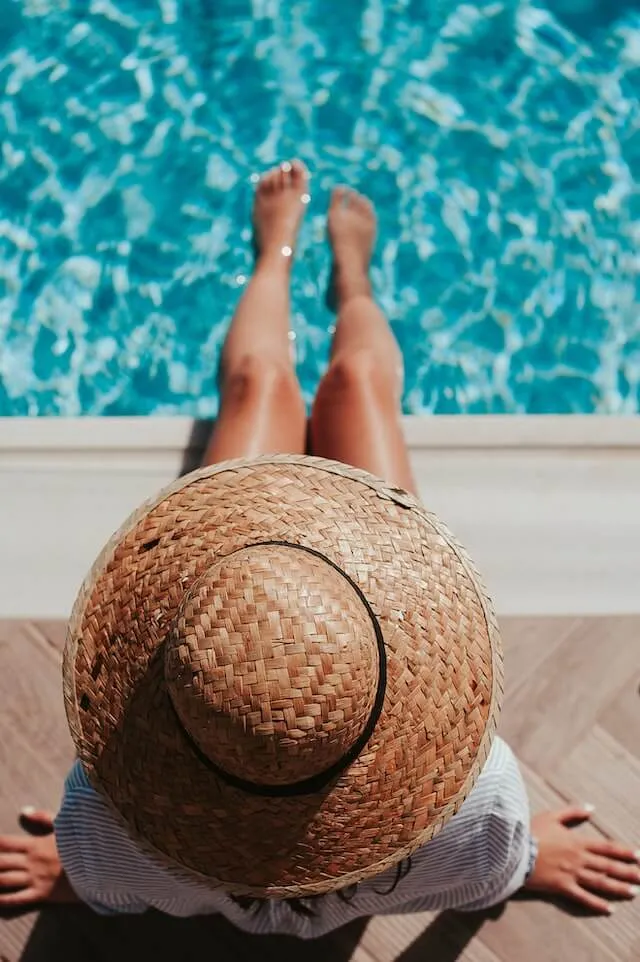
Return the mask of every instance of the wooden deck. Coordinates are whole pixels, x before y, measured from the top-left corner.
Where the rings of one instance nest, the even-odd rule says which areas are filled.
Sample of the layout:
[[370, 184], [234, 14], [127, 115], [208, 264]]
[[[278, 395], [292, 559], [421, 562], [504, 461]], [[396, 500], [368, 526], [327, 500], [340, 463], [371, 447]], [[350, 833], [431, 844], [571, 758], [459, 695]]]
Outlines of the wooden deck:
[[[144, 960], [183, 962], [209, 957], [219, 962], [257, 958], [264, 962], [286, 962], [303, 957], [309, 962], [391, 962], [631, 962], [640, 958], [640, 896], [635, 902], [619, 903], [612, 918], [591, 918], [566, 908], [533, 900], [517, 900], [493, 912], [467, 916], [450, 913], [380, 918], [348, 926], [329, 938], [306, 944], [291, 939], [246, 937], [218, 918], [176, 920], [151, 913], [137, 918], [103, 919], [82, 908], [56, 909], [0, 921], [0, 962], [124, 962]], [[520, 756], [535, 808], [571, 801], [594, 803], [596, 830], [640, 847], [640, 617], [596, 619], [506, 619], [508, 697], [501, 730]], [[0, 622], [0, 831], [14, 831], [16, 809], [25, 804], [56, 806], [72, 751], [65, 724], [60, 687], [60, 656], [65, 632], [62, 622], [7, 622]]]

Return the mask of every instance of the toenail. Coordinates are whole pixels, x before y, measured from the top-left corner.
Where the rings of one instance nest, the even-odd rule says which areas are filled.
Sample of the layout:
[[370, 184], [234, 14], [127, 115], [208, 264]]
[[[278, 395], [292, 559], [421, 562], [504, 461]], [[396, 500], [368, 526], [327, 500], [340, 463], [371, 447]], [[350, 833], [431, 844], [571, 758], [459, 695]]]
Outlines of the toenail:
[[250, 182], [254, 184], [259, 182], [260, 178], [260, 174], [253, 172], [250, 176]]
[[640, 895], [640, 886], [636, 885], [630, 885], [629, 888], [629, 895], [633, 898], [635, 898], [639, 893]]
[[281, 248], [281, 252], [283, 256], [288, 258], [292, 256], [292, 249], [290, 246], [286, 245]]
[[20, 814], [29, 817], [34, 814], [36, 810], [34, 806], [29, 805], [23, 806], [20, 810]]
[[303, 193], [301, 196], [301, 202], [306, 205], [310, 203], [311, 197], [309, 193]]
[[286, 173], [288, 173], [292, 170], [292, 166], [290, 162], [283, 162], [281, 165], [281, 170]]

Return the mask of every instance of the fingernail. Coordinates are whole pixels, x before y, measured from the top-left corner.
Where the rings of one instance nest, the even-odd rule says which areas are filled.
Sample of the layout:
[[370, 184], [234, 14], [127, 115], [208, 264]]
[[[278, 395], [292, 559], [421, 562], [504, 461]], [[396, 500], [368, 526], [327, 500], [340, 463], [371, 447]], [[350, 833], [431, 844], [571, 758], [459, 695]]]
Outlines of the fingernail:
[[20, 810], [20, 814], [29, 817], [35, 814], [36, 810], [35, 806], [23, 806]]
[[640, 895], [640, 886], [636, 885], [630, 885], [629, 888], [629, 893], [630, 897], [635, 898], [639, 893]]
[[593, 804], [589, 803], [584, 803], [582, 807], [585, 812], [590, 814], [594, 812], [595, 811], [595, 807]]
[[634, 856], [636, 860], [636, 861], [640, 862], [640, 849], [639, 849], [634, 852]]
[[608, 904], [607, 909], [607, 913], [609, 914], [613, 914], [615, 911], [615, 906], [612, 904]]

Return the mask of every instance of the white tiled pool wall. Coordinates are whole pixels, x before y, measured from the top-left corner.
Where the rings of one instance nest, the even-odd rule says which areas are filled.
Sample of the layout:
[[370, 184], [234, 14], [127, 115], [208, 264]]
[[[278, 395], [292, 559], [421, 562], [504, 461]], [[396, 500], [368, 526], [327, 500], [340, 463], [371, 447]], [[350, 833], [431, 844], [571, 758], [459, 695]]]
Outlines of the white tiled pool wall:
[[[481, 571], [500, 614], [617, 614], [640, 612], [640, 417], [452, 417], [406, 417], [404, 425], [422, 498], [444, 520], [469, 551]], [[178, 475], [194, 446], [194, 423], [186, 418], [138, 418], [30, 419], [0, 418], [0, 617], [67, 617], [83, 576], [112, 532], [140, 502]]]

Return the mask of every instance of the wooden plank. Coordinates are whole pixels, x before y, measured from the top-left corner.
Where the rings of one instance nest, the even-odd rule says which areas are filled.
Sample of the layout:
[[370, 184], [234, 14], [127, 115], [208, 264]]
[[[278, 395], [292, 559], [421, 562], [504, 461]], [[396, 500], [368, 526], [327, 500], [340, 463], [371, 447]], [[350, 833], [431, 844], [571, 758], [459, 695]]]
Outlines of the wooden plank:
[[[40, 759], [42, 764], [62, 778], [74, 754], [64, 711], [60, 653], [37, 642], [23, 623], [0, 622], [0, 726], [2, 730], [19, 731], [24, 740], [23, 749]], [[36, 791], [39, 783], [33, 782], [32, 791]], [[28, 799], [23, 799], [22, 804], [29, 804]]]
[[[60, 655], [42, 646], [31, 636], [23, 623], [0, 622], [0, 772], [0, 831], [8, 833], [20, 832], [16, 814], [23, 805], [30, 804], [56, 811], [61, 797], [64, 774], [73, 756], [73, 752], [62, 705]], [[22, 958], [22, 952], [38, 919], [38, 913], [29, 913], [20, 917], [4, 919], [0, 932], [0, 958], [12, 961]]]
[[604, 729], [596, 724], [568, 757], [549, 770], [548, 778], [552, 785], [576, 798], [592, 803], [596, 808], [594, 821], [606, 835], [620, 839], [633, 847], [640, 848], [640, 759], [629, 752]]
[[[38, 917], [37, 913], [30, 913], [25, 915], [13, 917], [0, 912], [0, 962], [25, 962], [24, 947], [28, 944], [33, 929]], [[45, 962], [46, 956], [42, 959], [33, 959], [33, 962]], [[65, 956], [60, 956], [63, 958], [67, 961]]]
[[34, 637], [38, 639], [41, 643], [50, 648], [55, 652], [60, 654], [63, 652], [66, 639], [67, 623], [64, 619], [50, 619], [33, 622], [25, 622], [25, 629]]
[[[640, 920], [637, 915], [640, 910], [640, 903], [636, 902], [616, 903], [616, 911], [612, 917], [590, 917], [579, 913], [572, 915], [573, 910], [550, 903], [546, 908], [555, 908], [555, 914], [546, 924], [551, 926], [558, 945], [563, 946], [566, 938], [566, 926], [577, 933], [577, 943], [594, 944], [601, 950], [603, 960], [612, 956], [623, 962], [636, 960], [634, 944], [640, 930]], [[529, 796], [532, 812], [561, 808], [576, 801], [580, 803], [583, 799], [565, 786], [560, 791], [525, 764], [520, 763]], [[600, 838], [607, 837], [598, 822], [596, 809], [596, 821], [574, 829], [581, 834]], [[538, 954], [531, 957], [538, 962], [545, 962], [556, 957], [557, 943], [553, 940], [550, 945], [538, 948]], [[498, 928], [504, 923], [506, 930], [511, 926], [510, 915], [503, 915], [496, 924]], [[535, 906], [543, 903], [527, 901], [522, 904], [535, 914], [539, 911]], [[482, 929], [479, 936], [484, 942], [486, 929]], [[506, 939], [509, 944], [512, 937], [507, 931]], [[511, 962], [511, 957], [505, 955], [505, 962]], [[582, 956], [566, 956], [582, 960]], [[497, 943], [493, 947], [498, 952]]]
[[505, 731], [512, 746], [519, 756], [539, 772], [555, 765], [574, 748], [595, 722], [603, 707], [637, 671], [638, 663], [637, 639], [640, 633], [640, 617], [621, 617], [615, 618], [582, 620], [576, 623], [552, 656], [544, 660], [533, 674], [510, 696], [508, 709], [505, 713]]
[[[640, 812], [632, 800], [640, 799], [640, 763], [637, 758], [628, 754], [603, 730], [595, 726], [569, 757], [549, 775], [547, 784], [527, 767], [523, 768], [529, 794], [536, 809], [561, 807], [565, 803], [562, 799], [577, 803], [589, 802], [597, 807], [589, 824], [576, 829], [579, 833], [602, 838], [615, 837], [633, 846], [640, 845]], [[616, 902], [613, 917], [575, 917], [574, 922], [576, 929], [587, 932], [590, 938], [617, 957], [622, 962], [636, 960], [635, 946], [640, 930], [640, 901], [636, 900]]]
[[507, 699], [501, 721], [503, 731], [508, 730], [511, 704], [515, 694], [531, 677], [540, 667], [545, 660], [552, 658], [558, 648], [575, 628], [579, 619], [567, 617], [549, 617], [547, 618], [508, 618], [500, 619], [500, 625], [504, 646]]
[[426, 913], [380, 917], [371, 920], [363, 941], [371, 945], [371, 953], [377, 962], [424, 962], [431, 959], [440, 962], [501, 962], [501, 958], [480, 941], [477, 936], [486, 920], [487, 913], [458, 913], [447, 911], [440, 913]]
[[[295, 939], [247, 936], [221, 918], [175, 919], [153, 913], [134, 918], [102, 919], [83, 907], [32, 914], [0, 924], [0, 962], [86, 962], [138, 962], [145, 958], [201, 962], [203, 945], [214, 945], [218, 962], [249, 962], [258, 957], [267, 962], [314, 962], [423, 962], [424, 958], [445, 962], [633, 962], [640, 956], [640, 903], [620, 903], [612, 919], [576, 917], [552, 904], [524, 899], [491, 913], [391, 916], [359, 921], [319, 941], [302, 944]], [[572, 619], [522, 619], [506, 621], [508, 694], [502, 734], [526, 748], [523, 772], [534, 811], [566, 804], [567, 800], [592, 802], [597, 806], [595, 826], [579, 830], [621, 835], [632, 829], [631, 843], [640, 844], [640, 812], [633, 806], [640, 796], [640, 774], [637, 700], [639, 618], [585, 622]], [[71, 749], [60, 694], [60, 653], [65, 634], [63, 623], [0, 623], [0, 830], [13, 830], [16, 806], [27, 803], [56, 807]], [[572, 748], [567, 758], [558, 750], [557, 741]]]
[[363, 935], [360, 945], [376, 962], [395, 959], [404, 958], [404, 954], [409, 953], [414, 942], [424, 936], [425, 932], [437, 917], [436, 913], [425, 912], [412, 915], [394, 915], [373, 917], [369, 922]]
[[[632, 754], [637, 756], [640, 751], [640, 670], [626, 681], [621, 690], [617, 691], [600, 715], [598, 721], [601, 727], [606, 731]], [[640, 624], [635, 642], [638, 662], [640, 665]]]
[[558, 909], [555, 905], [538, 901], [511, 901], [505, 907], [498, 920], [486, 923], [482, 930], [481, 941], [504, 962], [570, 962], [623, 962], [620, 957], [592, 937], [592, 933], [585, 927], [578, 925], [576, 919]]
[[[0, 769], [2, 776], [0, 783], [0, 832], [11, 834], [21, 832], [17, 818], [18, 809], [25, 804], [39, 805], [55, 812], [59, 804], [63, 782], [63, 772], [59, 774], [48, 765], [43, 764], [42, 759], [32, 752], [23, 734], [6, 723], [6, 715], [0, 716]], [[29, 913], [20, 917], [0, 920], [0, 959], [15, 962], [23, 958], [22, 949], [29, 939], [31, 931], [38, 918], [37, 913]], [[0, 678], [5, 674], [0, 669]]]

